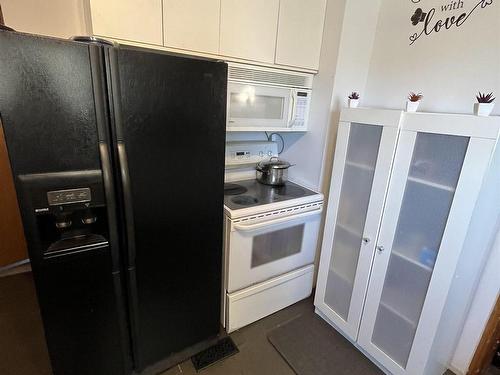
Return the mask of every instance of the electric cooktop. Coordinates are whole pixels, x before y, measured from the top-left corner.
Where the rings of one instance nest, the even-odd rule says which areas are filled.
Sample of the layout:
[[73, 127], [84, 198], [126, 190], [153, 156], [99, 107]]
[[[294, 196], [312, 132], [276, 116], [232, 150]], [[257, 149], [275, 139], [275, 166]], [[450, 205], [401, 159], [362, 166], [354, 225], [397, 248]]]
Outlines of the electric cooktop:
[[224, 203], [229, 209], [234, 210], [250, 207], [285, 201], [289, 200], [319, 194], [315, 192], [291, 182], [287, 182], [284, 186], [271, 186], [260, 183], [256, 179], [246, 180], [226, 183], [224, 187]]

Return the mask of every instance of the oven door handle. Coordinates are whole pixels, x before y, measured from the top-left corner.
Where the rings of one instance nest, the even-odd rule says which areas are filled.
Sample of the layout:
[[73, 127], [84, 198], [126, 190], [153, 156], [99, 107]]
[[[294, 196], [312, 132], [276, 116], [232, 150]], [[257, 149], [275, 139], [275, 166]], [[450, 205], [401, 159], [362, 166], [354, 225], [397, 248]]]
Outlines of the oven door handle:
[[293, 220], [300, 219], [316, 215], [322, 213], [322, 206], [321, 208], [310, 211], [303, 213], [288, 216], [268, 221], [261, 222], [254, 224], [247, 225], [238, 223], [234, 224], [234, 228], [239, 231], [247, 232], [257, 230], [268, 226], [282, 223]]

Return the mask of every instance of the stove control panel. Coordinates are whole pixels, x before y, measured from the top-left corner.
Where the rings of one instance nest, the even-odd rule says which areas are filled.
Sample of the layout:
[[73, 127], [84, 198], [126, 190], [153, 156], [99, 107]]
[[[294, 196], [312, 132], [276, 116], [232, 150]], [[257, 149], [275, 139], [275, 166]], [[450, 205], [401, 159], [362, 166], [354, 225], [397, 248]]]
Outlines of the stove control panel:
[[226, 167], [235, 167], [250, 164], [255, 164], [261, 161], [269, 159], [274, 156], [278, 156], [278, 147], [276, 142], [266, 141], [235, 141], [235, 142], [226, 142], [225, 161]]

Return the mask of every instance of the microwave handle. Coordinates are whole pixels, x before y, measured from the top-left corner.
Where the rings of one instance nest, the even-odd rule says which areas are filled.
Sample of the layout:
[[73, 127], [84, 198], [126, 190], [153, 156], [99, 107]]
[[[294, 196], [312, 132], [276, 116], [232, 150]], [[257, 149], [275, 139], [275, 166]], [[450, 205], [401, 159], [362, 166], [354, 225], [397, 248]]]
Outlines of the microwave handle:
[[289, 115], [288, 127], [292, 127], [293, 123], [295, 122], [296, 110], [296, 96], [297, 94], [296, 90], [292, 89], [291, 92], [291, 99]]
[[293, 220], [298, 219], [304, 218], [316, 215], [322, 212], [322, 206], [320, 208], [300, 214], [288, 216], [283, 218], [279, 218], [274, 220], [261, 222], [259, 223], [247, 225], [241, 224], [234, 224], [234, 228], [239, 231], [247, 232], [257, 230], [268, 226], [282, 223]]

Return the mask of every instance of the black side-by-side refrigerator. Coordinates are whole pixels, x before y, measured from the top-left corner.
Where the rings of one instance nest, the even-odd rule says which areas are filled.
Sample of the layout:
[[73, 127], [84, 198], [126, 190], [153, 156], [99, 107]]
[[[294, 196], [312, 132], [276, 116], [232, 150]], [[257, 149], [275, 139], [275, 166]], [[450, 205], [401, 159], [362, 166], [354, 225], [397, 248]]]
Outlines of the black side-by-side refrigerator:
[[0, 113], [13, 173], [53, 370], [54, 374], [128, 374], [153, 368], [158, 363], [166, 363], [176, 353], [185, 353], [218, 335], [220, 326], [223, 220], [223, 199], [227, 66], [223, 62], [185, 57], [131, 47], [61, 40], [0, 30]]

